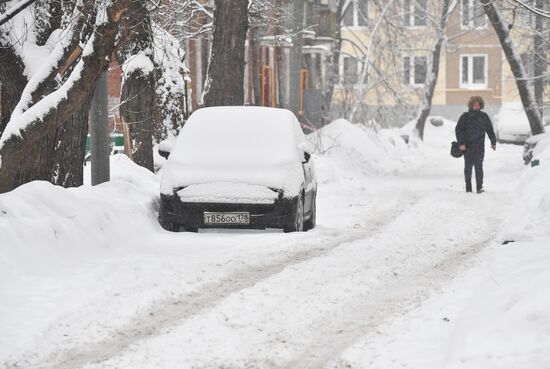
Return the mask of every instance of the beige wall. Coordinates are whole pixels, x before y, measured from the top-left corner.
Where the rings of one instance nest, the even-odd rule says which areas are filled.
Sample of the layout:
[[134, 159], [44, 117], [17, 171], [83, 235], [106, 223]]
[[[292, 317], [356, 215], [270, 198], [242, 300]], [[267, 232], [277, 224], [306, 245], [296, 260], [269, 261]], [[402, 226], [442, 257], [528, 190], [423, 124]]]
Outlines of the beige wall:
[[[484, 28], [476, 29], [466, 29], [461, 26], [460, 5], [457, 5], [450, 17], [447, 30], [448, 41], [442, 51], [439, 77], [433, 101], [434, 105], [464, 105], [470, 96], [479, 95], [483, 97], [488, 105], [499, 105], [505, 101], [519, 101], [515, 82], [506, 59], [503, 54], [499, 41], [488, 19]], [[461, 70], [460, 59], [461, 54], [483, 54], [487, 56], [487, 87], [482, 89], [473, 89], [461, 88], [460, 81]], [[412, 28], [407, 30], [406, 37], [402, 37], [400, 41], [403, 49], [402, 55], [409, 54], [420, 55], [425, 54], [429, 55], [435, 41], [435, 35], [433, 29], [427, 27], [418, 29]], [[397, 75], [389, 80], [394, 91], [400, 91], [403, 99], [410, 105], [419, 104], [422, 87], [412, 87], [402, 85], [401, 76]], [[395, 105], [395, 99], [388, 93], [378, 90], [367, 94], [365, 102], [371, 105], [382, 102], [386, 105]], [[344, 29], [342, 33], [343, 38], [352, 40], [360, 45], [368, 45], [369, 37], [369, 29], [356, 29], [349, 32]], [[393, 52], [393, 58], [383, 54], [380, 58], [380, 68], [384, 70], [389, 74], [396, 73], [400, 68], [400, 58], [395, 58], [399, 53]], [[526, 32], [517, 26], [512, 32], [512, 38], [519, 52], [523, 51], [521, 46], [526, 42], [519, 35]], [[354, 54], [354, 50], [350, 43], [344, 43], [341, 50], [345, 53]], [[438, 6], [438, 2], [431, 1], [432, 6]], [[371, 13], [371, 18], [376, 19], [376, 15]], [[382, 37], [392, 37], [387, 35]]]
[[[446, 93], [447, 97], [447, 103], [452, 105], [457, 104], [463, 104], [471, 95], [479, 95], [483, 97], [487, 104], [500, 104], [502, 91], [501, 82], [502, 60], [502, 53], [500, 48], [494, 47], [461, 47], [450, 52], [448, 48], [446, 55], [447, 63], [446, 67], [447, 71], [446, 75], [447, 85]], [[460, 87], [460, 56], [465, 54], [481, 54], [487, 56], [487, 87], [483, 89], [465, 89]]]

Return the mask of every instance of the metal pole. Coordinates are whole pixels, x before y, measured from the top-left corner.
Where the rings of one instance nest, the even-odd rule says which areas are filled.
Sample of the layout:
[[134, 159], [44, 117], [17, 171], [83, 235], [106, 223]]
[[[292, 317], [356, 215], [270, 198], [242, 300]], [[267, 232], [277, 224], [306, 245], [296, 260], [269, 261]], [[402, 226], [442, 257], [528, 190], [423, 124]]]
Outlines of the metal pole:
[[91, 107], [91, 123], [90, 127], [91, 145], [91, 181], [94, 186], [110, 180], [110, 165], [109, 161], [110, 151], [110, 141], [108, 121], [108, 72], [104, 71], [98, 80], [95, 87]]

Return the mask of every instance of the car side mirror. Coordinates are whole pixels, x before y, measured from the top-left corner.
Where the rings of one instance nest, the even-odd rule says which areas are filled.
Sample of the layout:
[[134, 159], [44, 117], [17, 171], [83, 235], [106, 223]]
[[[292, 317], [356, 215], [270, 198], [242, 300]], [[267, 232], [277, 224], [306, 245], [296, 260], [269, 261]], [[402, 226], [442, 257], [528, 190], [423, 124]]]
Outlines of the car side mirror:
[[310, 161], [311, 155], [310, 153], [306, 152], [304, 152], [304, 159], [302, 163], [308, 163]]
[[165, 158], [167, 160], [172, 150], [172, 146], [173, 146], [171, 142], [167, 140], [166, 140], [159, 142], [158, 151], [159, 155]]

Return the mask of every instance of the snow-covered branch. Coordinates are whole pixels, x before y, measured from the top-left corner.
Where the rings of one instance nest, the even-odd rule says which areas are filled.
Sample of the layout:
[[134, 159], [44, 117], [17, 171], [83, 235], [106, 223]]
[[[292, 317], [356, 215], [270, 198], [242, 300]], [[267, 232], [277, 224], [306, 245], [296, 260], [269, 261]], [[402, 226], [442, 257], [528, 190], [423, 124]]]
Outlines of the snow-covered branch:
[[9, 21], [26, 8], [35, 2], [37, 0], [21, 0], [21, 1], [13, 6], [7, 11], [4, 14], [0, 15], [0, 27]]

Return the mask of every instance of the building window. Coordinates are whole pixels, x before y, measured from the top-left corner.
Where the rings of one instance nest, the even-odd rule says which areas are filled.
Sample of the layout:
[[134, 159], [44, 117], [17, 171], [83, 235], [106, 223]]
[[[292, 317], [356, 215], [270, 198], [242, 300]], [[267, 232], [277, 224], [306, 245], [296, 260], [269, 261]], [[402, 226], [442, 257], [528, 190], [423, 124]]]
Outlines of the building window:
[[461, 24], [462, 28], [472, 29], [481, 28], [485, 28], [487, 25], [487, 19], [484, 11], [483, 6], [478, 0], [461, 0]]
[[460, 87], [466, 89], [478, 89], [487, 87], [487, 55], [461, 55], [461, 65], [460, 74], [461, 82]]
[[341, 80], [344, 85], [348, 86], [357, 84], [359, 77], [359, 64], [356, 58], [348, 55], [343, 55], [341, 61], [342, 61], [340, 70], [341, 76]]
[[424, 85], [427, 75], [427, 56], [404, 56], [403, 59], [403, 84], [417, 86]]
[[427, 25], [427, 19], [426, 15], [427, 9], [427, 0], [403, 0], [403, 24], [408, 27], [421, 27]]
[[368, 0], [349, 0], [345, 6], [343, 16], [343, 25], [350, 27], [364, 27], [368, 25]]

